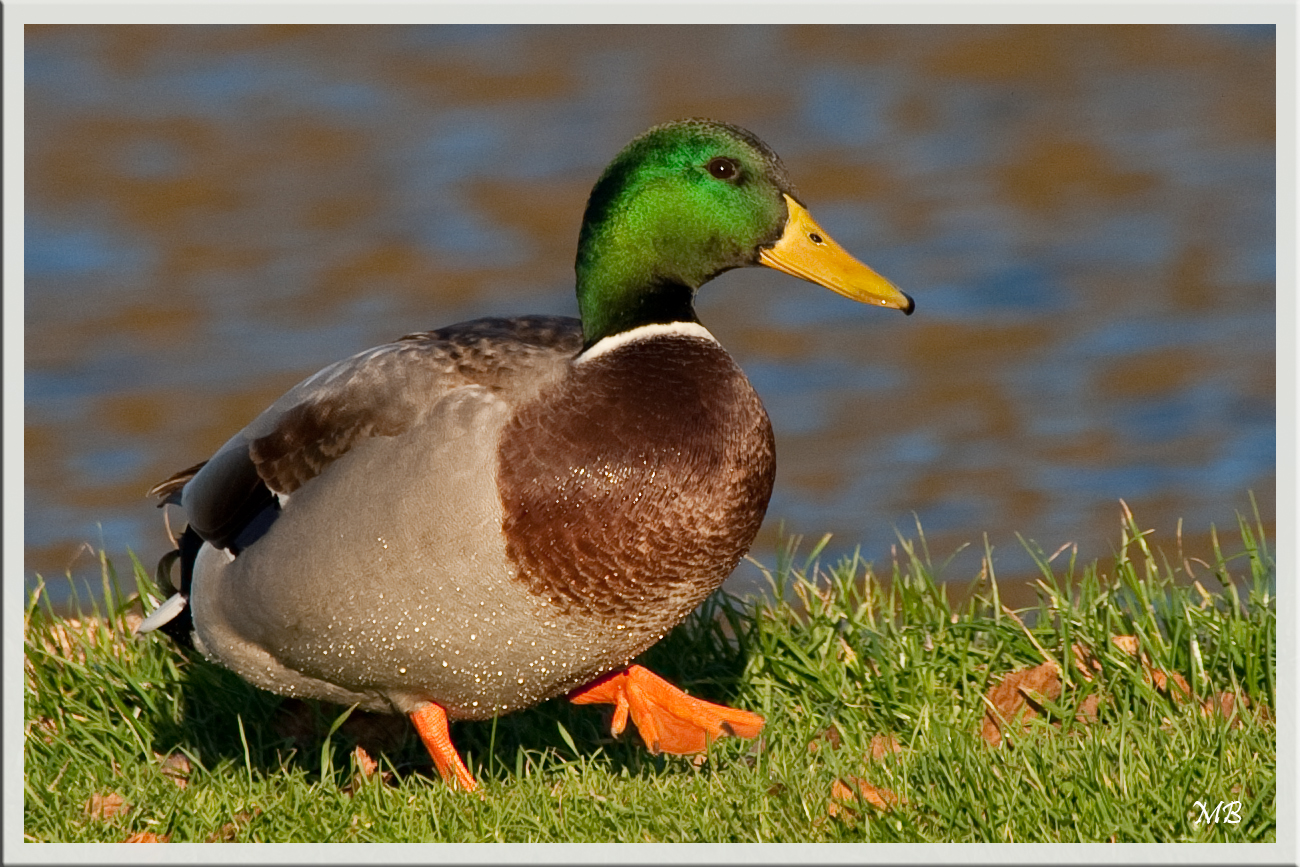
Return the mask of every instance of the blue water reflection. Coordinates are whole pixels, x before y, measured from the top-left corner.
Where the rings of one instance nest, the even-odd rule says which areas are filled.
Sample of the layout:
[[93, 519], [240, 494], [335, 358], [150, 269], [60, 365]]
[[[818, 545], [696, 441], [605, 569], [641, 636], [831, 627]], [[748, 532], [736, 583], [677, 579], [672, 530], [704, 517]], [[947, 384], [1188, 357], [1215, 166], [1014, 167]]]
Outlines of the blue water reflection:
[[[882, 559], [918, 516], [939, 558], [987, 533], [1011, 572], [1030, 564], [1014, 552], [1017, 531], [1050, 549], [1075, 540], [1085, 558], [1109, 554], [1123, 497], [1158, 535], [1230, 527], [1254, 490], [1269, 521], [1275, 495], [1275, 66], [1272, 28], [736, 27], [678, 28], [463, 26], [297, 29], [199, 26], [132, 29], [83, 27], [32, 30], [26, 37], [26, 535], [28, 574], [94, 570], [82, 542], [155, 557], [165, 542], [147, 486], [204, 456], [295, 380], [331, 361], [405, 333], [483, 315], [573, 313], [572, 262], [584, 196], [604, 164], [633, 134], [670, 117], [710, 115], [751, 127], [777, 149], [817, 218], [838, 240], [917, 299], [914, 317], [866, 308], [775, 273], [731, 271], [701, 291], [699, 315], [741, 362], [768, 406], [778, 437], [778, 485], [756, 555], [770, 562], [779, 524], [810, 537], [836, 533], [830, 551]], [[957, 560], [951, 577], [967, 581], [976, 570]]]

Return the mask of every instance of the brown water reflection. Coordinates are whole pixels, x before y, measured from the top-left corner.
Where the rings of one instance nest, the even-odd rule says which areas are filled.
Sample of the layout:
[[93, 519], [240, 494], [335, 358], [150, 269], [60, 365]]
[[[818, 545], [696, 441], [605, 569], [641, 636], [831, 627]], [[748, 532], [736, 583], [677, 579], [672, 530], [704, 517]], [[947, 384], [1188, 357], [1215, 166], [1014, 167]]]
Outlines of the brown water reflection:
[[[699, 314], [749, 372], [775, 420], [779, 455], [778, 489], [755, 554], [770, 563], [779, 525], [806, 535], [837, 534], [831, 550], [887, 559], [896, 528], [911, 535], [915, 512], [938, 559], [987, 532], [1006, 574], [1028, 569], [1016, 531], [1050, 549], [1076, 541], [1084, 558], [1108, 555], [1117, 536], [1120, 497], [1165, 540], [1183, 518], [1189, 551], [1205, 557], [1210, 524], [1231, 528], [1253, 489], [1269, 526], [1275, 515], [1274, 40], [1272, 29], [1214, 27], [29, 27], [26, 39], [26, 574], [94, 570], [83, 542], [153, 560], [165, 545], [157, 513], [142, 495], [151, 483], [205, 456], [291, 384], [326, 363], [401, 334], [481, 315], [572, 311], [572, 258], [584, 198], [604, 163], [635, 133], [666, 118], [705, 114], [748, 126], [777, 148], [817, 217], [838, 240], [916, 297], [915, 317], [889, 316], [771, 273], [731, 272], [702, 291]], [[948, 572], [963, 581], [976, 571], [964, 553]]]

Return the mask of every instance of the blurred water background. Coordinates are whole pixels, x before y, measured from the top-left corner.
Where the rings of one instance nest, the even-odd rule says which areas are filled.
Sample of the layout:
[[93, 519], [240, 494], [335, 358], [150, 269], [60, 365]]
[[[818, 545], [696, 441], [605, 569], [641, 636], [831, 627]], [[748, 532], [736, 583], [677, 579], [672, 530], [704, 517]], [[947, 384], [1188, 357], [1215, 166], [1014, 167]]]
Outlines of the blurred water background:
[[[751, 128], [779, 152], [814, 215], [837, 240], [917, 299], [914, 317], [866, 307], [763, 268], [728, 273], [701, 291], [697, 312], [749, 374], [772, 416], [779, 450], [777, 488], [753, 556], [771, 565], [780, 528], [812, 538], [834, 533], [826, 558], [853, 552], [886, 564], [899, 532], [913, 538], [918, 518], [935, 559], [949, 580], [971, 580], [987, 533], [1000, 577], [1032, 572], [1017, 532], [1050, 551], [1074, 542], [1082, 560], [1112, 556], [1124, 499], [1159, 543], [1173, 547], [1180, 523], [1185, 553], [1208, 558], [1210, 526], [1231, 530], [1253, 491], [1267, 527], [1275, 520], [1275, 35], [1272, 26], [992, 26], [68, 26], [25, 30], [25, 580], [98, 575], [98, 546], [125, 567], [127, 549], [151, 566], [167, 546], [159, 512], [143, 494], [152, 483], [207, 456], [291, 384], [329, 362], [401, 335], [483, 315], [574, 312], [572, 262], [585, 196], [604, 165], [628, 140], [652, 124], [683, 116], [709, 116]], [[762, 587], [758, 569], [744, 563], [730, 582], [739, 591]]]

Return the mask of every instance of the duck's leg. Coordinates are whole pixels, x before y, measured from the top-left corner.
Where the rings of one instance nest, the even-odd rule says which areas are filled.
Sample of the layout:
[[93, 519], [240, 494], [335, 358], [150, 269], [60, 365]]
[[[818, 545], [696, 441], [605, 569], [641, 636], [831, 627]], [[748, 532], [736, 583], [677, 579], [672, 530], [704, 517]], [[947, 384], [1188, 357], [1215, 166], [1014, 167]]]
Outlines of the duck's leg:
[[624, 670], [609, 674], [569, 694], [570, 700], [577, 704], [613, 704], [615, 708], [611, 731], [616, 736], [625, 728], [629, 715], [650, 753], [686, 754], [703, 751], [711, 741], [725, 734], [751, 738], [759, 734], [766, 722], [762, 717], [750, 712], [715, 704], [691, 697], [643, 667], [633, 664]]
[[476, 782], [459, 756], [450, 739], [446, 712], [436, 703], [427, 703], [410, 713], [410, 718], [432, 758], [443, 780], [450, 785], [458, 785], [468, 793], [478, 788]]

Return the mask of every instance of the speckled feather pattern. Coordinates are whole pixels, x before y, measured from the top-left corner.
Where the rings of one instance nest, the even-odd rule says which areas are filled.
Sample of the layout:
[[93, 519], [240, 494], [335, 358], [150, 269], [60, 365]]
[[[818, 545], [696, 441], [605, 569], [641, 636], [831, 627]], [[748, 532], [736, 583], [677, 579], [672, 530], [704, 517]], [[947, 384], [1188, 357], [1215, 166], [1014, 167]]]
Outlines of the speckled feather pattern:
[[[531, 705], [581, 685], [622, 664], [659, 638], [723, 580], [747, 548], [761, 521], [772, 483], [772, 433], [759, 401], [730, 357], [712, 339], [669, 337], [625, 346], [586, 364], [572, 364], [582, 338], [575, 320], [535, 317], [519, 320], [484, 320], [405, 339], [346, 360], [305, 381], [228, 443], [184, 491], [187, 510], [221, 501], [220, 478], [203, 478], [209, 467], [230, 469], [243, 454], [276, 491], [293, 494], [267, 534], [235, 558], [208, 545], [198, 557], [191, 599], [198, 649], [252, 682], [275, 692], [403, 713], [434, 700], [453, 718], [485, 718]], [[331, 423], [339, 426], [328, 449], [312, 433]], [[367, 402], [391, 420], [380, 425], [364, 418]], [[542, 508], [544, 502], [565, 503], [563, 514]], [[583, 408], [578, 387], [598, 404]]]

